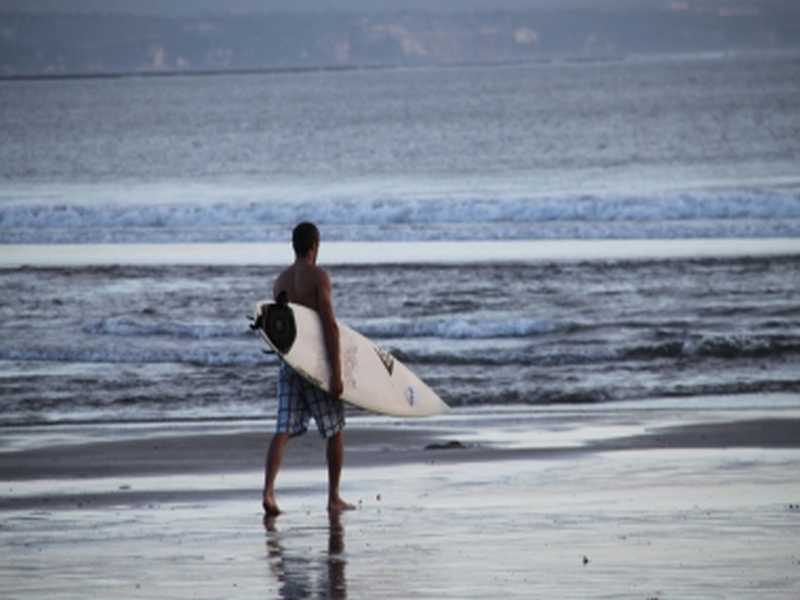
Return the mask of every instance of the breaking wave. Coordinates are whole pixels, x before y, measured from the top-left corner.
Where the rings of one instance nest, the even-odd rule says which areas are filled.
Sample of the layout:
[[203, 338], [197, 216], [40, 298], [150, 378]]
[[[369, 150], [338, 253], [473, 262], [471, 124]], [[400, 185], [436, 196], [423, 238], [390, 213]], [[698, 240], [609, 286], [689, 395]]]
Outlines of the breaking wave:
[[320, 199], [313, 201], [221, 201], [198, 198], [193, 203], [125, 203], [7, 202], [0, 206], [0, 243], [56, 243], [238, 241], [285, 241], [286, 227], [310, 218], [326, 228], [326, 239], [370, 241], [384, 240], [405, 241], [463, 239], [529, 239], [568, 235], [587, 238], [620, 237], [673, 237], [786, 236], [800, 233], [800, 190], [779, 188], [720, 192], [682, 192], [645, 196], [612, 196], [586, 195], [526, 198], [440, 198]]
[[95, 335], [103, 335], [127, 337], [161, 336], [170, 338], [187, 339], [241, 338], [251, 336], [244, 319], [239, 322], [196, 322], [169, 320], [149, 321], [139, 320], [129, 317], [109, 317], [87, 323], [83, 327], [84, 333]]
[[[367, 337], [381, 339], [434, 337], [448, 339], [521, 338], [567, 330], [572, 326], [556, 324], [534, 318], [520, 318], [506, 319], [488, 316], [484, 317], [477, 316], [465, 317], [454, 316], [450, 317], [428, 317], [416, 319], [373, 319], [350, 322], [354, 328]], [[147, 320], [130, 317], [110, 317], [84, 323], [83, 333], [91, 335], [127, 337], [146, 337], [150, 336], [199, 340], [223, 338], [250, 338], [252, 334], [245, 320], [212, 322], [206, 321]]]
[[380, 319], [353, 323], [354, 328], [368, 337], [380, 339], [433, 337], [449, 339], [523, 338], [563, 330], [567, 327], [546, 321], [530, 318], [503, 319], [489, 316], [483, 317], [479, 316], [463, 317], [428, 317], [416, 319]]
[[[506, 348], [491, 345], [484, 347], [472, 345], [461, 347], [449, 345], [430, 347], [423, 343], [404, 344], [400, 337], [388, 338], [383, 347], [405, 363], [440, 366], [498, 366], [511, 365], [537, 367], [576, 366], [609, 363], [696, 359], [729, 360], [759, 358], [782, 358], [800, 355], [800, 337], [788, 335], [710, 335], [691, 339], [631, 346], [626, 345], [614, 347], [599, 340], [588, 340], [583, 344], [557, 345], [534, 343]], [[147, 346], [125, 346], [114, 342], [32, 347], [25, 349], [0, 349], [0, 360], [89, 363], [185, 363], [211, 365], [251, 365], [275, 362], [277, 358], [260, 352], [250, 332], [241, 335], [242, 340], [231, 340], [210, 336], [203, 343], [193, 341], [189, 335], [187, 341]], [[462, 340], [456, 327], [451, 338], [455, 341]], [[115, 335], [129, 335], [124, 328]], [[413, 343], [414, 335], [405, 338]], [[427, 337], [427, 333], [419, 331], [420, 336]], [[478, 341], [488, 338], [474, 337]]]
[[759, 335], [733, 334], [731, 335], [708, 335], [682, 341], [671, 341], [649, 345], [643, 345], [627, 349], [621, 353], [622, 358], [641, 360], [666, 358], [692, 357], [726, 359], [772, 357], [796, 354], [800, 354], [800, 338], [789, 335]]

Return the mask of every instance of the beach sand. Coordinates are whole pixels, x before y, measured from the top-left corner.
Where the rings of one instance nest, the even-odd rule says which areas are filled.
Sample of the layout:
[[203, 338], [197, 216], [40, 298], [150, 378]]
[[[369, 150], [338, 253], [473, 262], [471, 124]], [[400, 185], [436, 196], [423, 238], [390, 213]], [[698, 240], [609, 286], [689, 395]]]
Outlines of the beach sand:
[[342, 494], [359, 508], [331, 519], [324, 509], [326, 486], [322, 441], [314, 433], [291, 442], [278, 482], [278, 499], [286, 514], [265, 522], [259, 509], [263, 458], [272, 425], [271, 421], [121, 425], [60, 425], [6, 430], [0, 449], [0, 598], [639, 598], [799, 598], [800, 592], [800, 412], [795, 402], [768, 411], [738, 408], [682, 409], [675, 403], [551, 408], [459, 409], [444, 417], [410, 422], [358, 414], [350, 416]]

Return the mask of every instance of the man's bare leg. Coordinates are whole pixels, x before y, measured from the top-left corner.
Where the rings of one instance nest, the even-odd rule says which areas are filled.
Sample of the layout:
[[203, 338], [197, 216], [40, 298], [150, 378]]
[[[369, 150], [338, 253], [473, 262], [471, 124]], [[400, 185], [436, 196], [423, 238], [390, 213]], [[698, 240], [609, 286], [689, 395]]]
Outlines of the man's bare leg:
[[265, 466], [265, 480], [263, 496], [263, 507], [266, 514], [273, 516], [280, 514], [280, 510], [276, 502], [274, 492], [275, 481], [282, 461], [285, 448], [289, 438], [288, 433], [276, 433], [273, 437], [266, 457]]
[[339, 494], [339, 486], [344, 457], [344, 433], [341, 431], [328, 439], [326, 453], [327, 457], [329, 481], [329, 490], [328, 511], [335, 512], [354, 509], [355, 507], [342, 499]]

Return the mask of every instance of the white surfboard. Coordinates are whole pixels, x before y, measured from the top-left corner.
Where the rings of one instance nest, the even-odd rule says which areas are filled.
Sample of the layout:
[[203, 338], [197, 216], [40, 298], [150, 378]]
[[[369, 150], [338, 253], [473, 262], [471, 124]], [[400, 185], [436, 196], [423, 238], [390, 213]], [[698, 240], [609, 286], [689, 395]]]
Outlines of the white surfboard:
[[[435, 415], [447, 412], [449, 408], [436, 393], [401, 362], [359, 333], [338, 320], [343, 386], [342, 399], [361, 408], [391, 416], [418, 417]], [[278, 355], [304, 378], [325, 391], [329, 388], [330, 368], [320, 318], [317, 312], [301, 305], [292, 303], [280, 304], [269, 301], [256, 304], [255, 326], [265, 341]]]

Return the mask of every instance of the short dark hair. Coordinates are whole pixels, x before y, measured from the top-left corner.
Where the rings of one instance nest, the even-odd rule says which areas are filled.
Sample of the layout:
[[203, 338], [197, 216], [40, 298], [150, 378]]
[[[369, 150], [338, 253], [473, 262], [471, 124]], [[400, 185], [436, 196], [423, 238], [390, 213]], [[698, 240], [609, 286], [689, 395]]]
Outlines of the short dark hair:
[[320, 234], [318, 228], [312, 222], [302, 222], [294, 228], [292, 236], [292, 242], [295, 252], [298, 257], [303, 257], [307, 256], [314, 244], [318, 243], [320, 239]]

